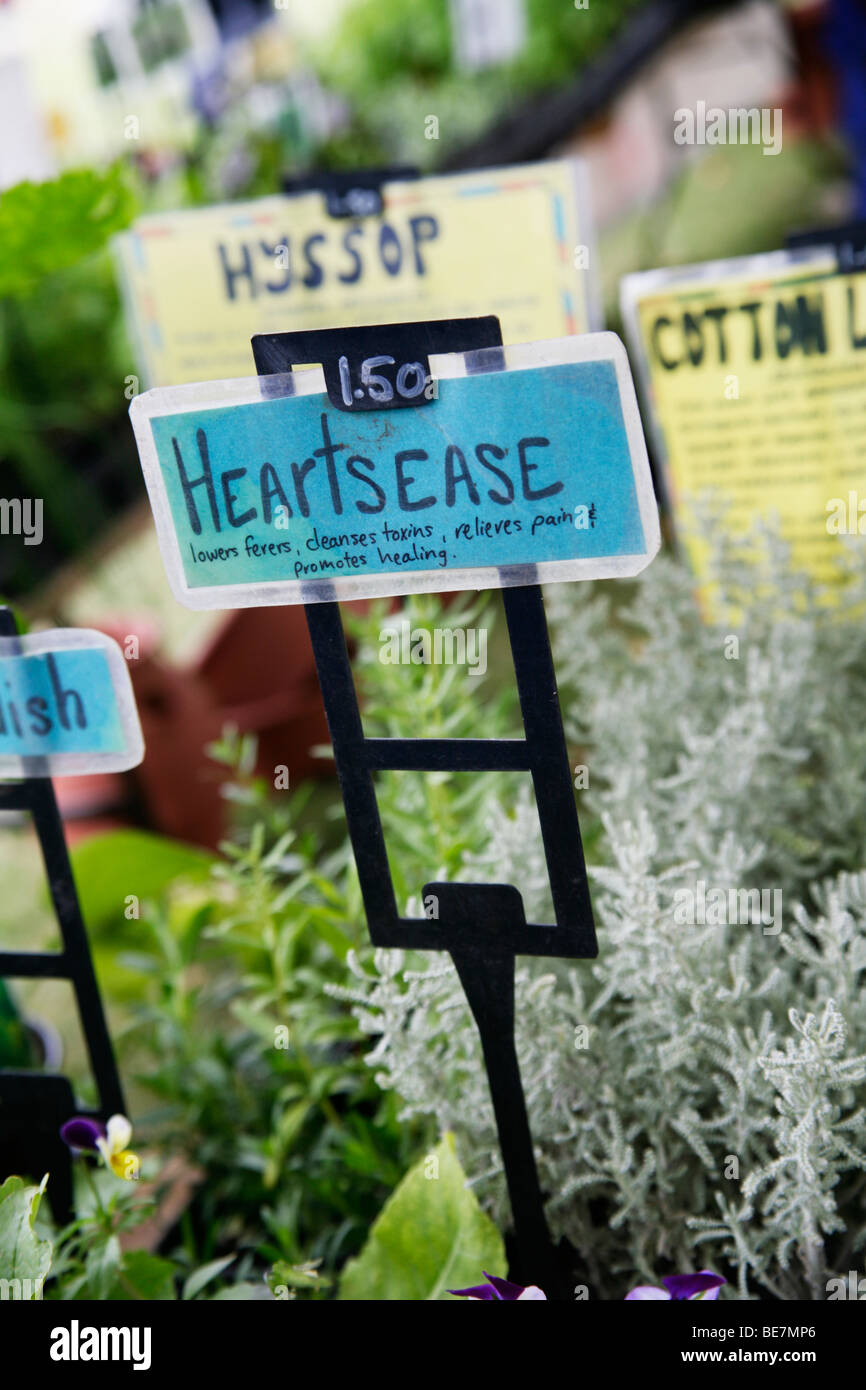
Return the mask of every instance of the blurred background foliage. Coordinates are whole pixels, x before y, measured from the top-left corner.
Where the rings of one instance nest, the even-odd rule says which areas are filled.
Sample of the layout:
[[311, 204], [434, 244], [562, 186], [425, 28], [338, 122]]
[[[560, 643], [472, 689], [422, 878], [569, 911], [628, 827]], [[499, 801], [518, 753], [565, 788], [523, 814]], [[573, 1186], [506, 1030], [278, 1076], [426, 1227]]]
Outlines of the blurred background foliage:
[[104, 172], [86, 169], [70, 171], [51, 181], [19, 184], [0, 196], [0, 455], [4, 494], [43, 498], [45, 538], [41, 547], [4, 547], [6, 562], [0, 570], [0, 585], [13, 594], [36, 583], [59, 559], [93, 543], [114, 510], [128, 502], [138, 489], [138, 472], [126, 440], [124, 376], [130, 370], [113, 269], [105, 248], [109, 238], [132, 220], [138, 204], [127, 170], [119, 162]]
[[590, 6], [576, 18], [573, 6], [560, 0], [527, 0], [527, 44], [514, 60], [479, 72], [463, 72], [455, 65], [448, 0], [363, 0], [346, 11], [336, 35], [314, 52], [315, 67], [324, 85], [346, 97], [351, 114], [346, 128], [319, 147], [321, 163], [338, 167], [407, 161], [428, 169], [437, 163], [439, 145], [425, 136], [421, 110], [437, 116], [452, 146], [467, 142], [517, 102], [535, 92], [567, 83], [594, 57], [641, 0], [611, 0]]

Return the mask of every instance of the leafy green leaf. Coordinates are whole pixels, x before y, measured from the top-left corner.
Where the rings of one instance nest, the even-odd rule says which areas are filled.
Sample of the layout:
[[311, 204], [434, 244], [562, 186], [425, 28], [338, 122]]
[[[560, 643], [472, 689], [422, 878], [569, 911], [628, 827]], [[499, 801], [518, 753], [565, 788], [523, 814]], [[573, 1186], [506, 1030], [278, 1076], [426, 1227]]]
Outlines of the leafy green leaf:
[[292, 1265], [283, 1260], [275, 1263], [267, 1277], [267, 1284], [276, 1298], [278, 1290], [284, 1288], [309, 1290], [327, 1288], [330, 1281], [319, 1273], [317, 1261], [301, 1265]]
[[27, 1184], [18, 1176], [9, 1177], [0, 1188], [0, 1279], [29, 1281], [30, 1298], [41, 1296], [41, 1287], [50, 1270], [52, 1257], [52, 1242], [36, 1235], [34, 1224], [40, 1201], [47, 1182], [47, 1174], [39, 1186]]
[[273, 1296], [267, 1286], [268, 1285], [242, 1281], [226, 1287], [214, 1295], [212, 1301], [270, 1301]]
[[174, 1277], [174, 1266], [172, 1262], [143, 1250], [134, 1250], [124, 1254], [118, 1267], [116, 1280], [106, 1297], [111, 1300], [132, 1301], [138, 1300], [153, 1301], [169, 1301], [175, 1299]]
[[85, 1269], [91, 1297], [100, 1300], [111, 1298], [111, 1291], [116, 1283], [122, 1260], [122, 1253], [118, 1236], [112, 1235], [102, 1236], [89, 1247], [85, 1260]]
[[195, 1299], [197, 1295], [237, 1258], [234, 1254], [216, 1259], [202, 1266], [189, 1275], [183, 1286], [182, 1299], [187, 1300]]
[[127, 225], [135, 214], [135, 204], [122, 166], [119, 162], [103, 173], [89, 168], [69, 171], [54, 180], [41, 183], [23, 182], [5, 191], [0, 198], [0, 298], [25, 296], [33, 291], [42, 279], [73, 264], [103, 247], [110, 236]]
[[178, 877], [198, 881], [207, 878], [213, 859], [206, 852], [196, 847], [165, 837], [136, 830], [119, 830], [91, 837], [74, 848], [72, 860], [84, 917], [91, 937], [107, 934], [116, 939], [118, 926], [124, 926], [125, 899], [133, 893], [140, 900], [155, 899]]
[[493, 1272], [505, 1270], [505, 1252], [501, 1235], [480, 1207], [474, 1194], [466, 1185], [465, 1175], [456, 1156], [453, 1135], [447, 1134], [433, 1151], [408, 1172], [381, 1212], [360, 1255], [347, 1263], [340, 1285], [339, 1299], [369, 1301], [392, 1300], [447, 1301], [449, 1287], [478, 1283], [485, 1268]]

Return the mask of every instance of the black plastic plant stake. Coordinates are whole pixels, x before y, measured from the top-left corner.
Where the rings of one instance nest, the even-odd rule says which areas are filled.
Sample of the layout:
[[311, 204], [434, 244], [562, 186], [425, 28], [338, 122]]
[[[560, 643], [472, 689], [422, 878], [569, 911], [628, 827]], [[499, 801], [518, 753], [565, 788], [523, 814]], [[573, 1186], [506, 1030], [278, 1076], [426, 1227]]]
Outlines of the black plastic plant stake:
[[318, 170], [305, 174], [285, 176], [282, 182], [283, 192], [290, 197], [312, 191], [323, 193], [328, 214], [331, 218], [342, 219], [381, 215], [384, 211], [383, 182], [415, 180], [420, 178], [420, 170], [416, 165], [377, 167], [358, 170]]
[[[60, 1126], [76, 1112], [102, 1120], [125, 1109], [124, 1098], [97, 983], [52, 782], [44, 758], [26, 758], [28, 776], [17, 782], [0, 782], [0, 811], [29, 811], [39, 839], [53, 907], [61, 930], [62, 948], [59, 952], [0, 951], [0, 978], [65, 979], [73, 985], [83, 1034], [101, 1106], [97, 1112], [77, 1107], [69, 1079], [61, 1075], [0, 1069], [0, 1173], [23, 1172], [38, 1179], [47, 1170], [50, 1174], [49, 1193], [55, 1218], [61, 1224], [72, 1218], [72, 1182], [71, 1153], [59, 1136]], [[13, 613], [0, 605], [0, 638], [18, 636]]]
[[[480, 1033], [512, 1210], [517, 1247], [510, 1272], [523, 1283], [539, 1283], [552, 1297], [571, 1298], [571, 1288], [547, 1227], [515, 1045], [514, 1030], [515, 955], [591, 958], [598, 954], [595, 930], [541, 591], [534, 566], [526, 566], [524, 585], [503, 588], [504, 605], [526, 739], [365, 738], [339, 611], [336, 601], [320, 601], [334, 589], [319, 580], [308, 587], [320, 599], [305, 608], [371, 939], [376, 946], [449, 951]], [[438, 920], [403, 918], [398, 911], [375, 790], [374, 773], [384, 770], [524, 771], [532, 775], [555, 914], [555, 925], [527, 923], [521, 895], [513, 885], [429, 882], [423, 889], [424, 900], [437, 899]], [[470, 374], [473, 350], [502, 345], [498, 319], [488, 318], [264, 335], [252, 340], [263, 396], [291, 393], [291, 377], [268, 384], [266, 376], [290, 373], [293, 366], [318, 362], [323, 366], [330, 400], [341, 410], [338, 361], [377, 353], [424, 362], [429, 377], [429, 353], [466, 352]], [[424, 396], [412, 403], [423, 409]]]

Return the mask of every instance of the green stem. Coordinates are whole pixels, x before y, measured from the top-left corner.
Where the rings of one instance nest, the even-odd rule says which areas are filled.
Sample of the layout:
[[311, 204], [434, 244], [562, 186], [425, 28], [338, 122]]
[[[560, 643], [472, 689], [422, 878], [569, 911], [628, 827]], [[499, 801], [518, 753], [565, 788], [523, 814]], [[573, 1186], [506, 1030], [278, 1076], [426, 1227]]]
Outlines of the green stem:
[[83, 1161], [86, 1178], [94, 1197], [98, 1213], [101, 1219], [101, 1224], [104, 1230], [110, 1232], [112, 1228], [109, 1214], [104, 1206], [88, 1159], [84, 1159]]
[[[265, 922], [263, 934], [269, 958], [272, 977], [280, 998], [285, 997], [287, 1004], [290, 1002], [288, 985], [280, 956], [279, 935], [274, 918], [269, 915]], [[295, 1056], [308, 1081], [312, 1082], [315, 1073], [311, 1062], [298, 1038], [293, 1026], [290, 1035]], [[343, 1123], [341, 1118], [328, 1097], [321, 1097], [317, 1103], [332, 1126], [343, 1129]]]

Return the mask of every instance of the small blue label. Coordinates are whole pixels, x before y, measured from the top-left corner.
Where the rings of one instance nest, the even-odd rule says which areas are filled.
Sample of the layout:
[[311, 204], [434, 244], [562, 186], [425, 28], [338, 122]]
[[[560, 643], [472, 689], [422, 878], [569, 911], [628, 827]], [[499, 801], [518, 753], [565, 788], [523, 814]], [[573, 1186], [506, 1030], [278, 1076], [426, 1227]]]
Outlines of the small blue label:
[[643, 554], [647, 552], [614, 362], [600, 360], [440, 380], [437, 399], [416, 409], [350, 414], [333, 408], [323, 393], [163, 415], [150, 422], [188, 589], [344, 578], [414, 571], [449, 571]]
[[105, 650], [95, 647], [0, 657], [0, 756], [27, 757], [60, 754], [123, 753], [126, 747], [121, 717]]

